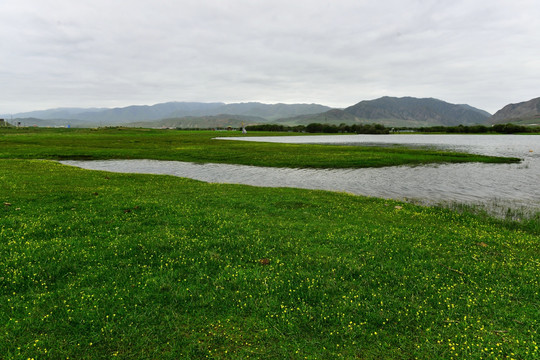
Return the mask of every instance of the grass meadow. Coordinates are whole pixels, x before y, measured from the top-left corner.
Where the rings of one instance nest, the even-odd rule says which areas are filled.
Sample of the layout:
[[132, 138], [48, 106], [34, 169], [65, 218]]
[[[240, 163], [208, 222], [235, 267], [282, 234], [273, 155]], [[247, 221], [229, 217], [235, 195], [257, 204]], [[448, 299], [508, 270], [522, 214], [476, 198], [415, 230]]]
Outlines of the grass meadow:
[[[107, 130], [41, 131], [12, 130], [0, 134], [0, 357], [8, 359], [294, 359], [487, 359], [539, 359], [540, 276], [538, 219], [517, 223], [448, 210], [332, 192], [205, 183], [171, 176], [108, 173], [68, 167], [46, 159], [64, 158], [141, 157], [204, 161], [221, 160], [259, 163], [274, 155], [276, 162], [312, 166], [362, 162], [362, 150], [261, 144], [211, 142], [209, 133], [149, 131], [150, 139], [140, 130]], [[382, 149], [381, 157], [400, 159], [400, 149]], [[441, 161], [447, 155], [433, 153], [431, 160]], [[233, 160], [224, 155], [238, 154]]]

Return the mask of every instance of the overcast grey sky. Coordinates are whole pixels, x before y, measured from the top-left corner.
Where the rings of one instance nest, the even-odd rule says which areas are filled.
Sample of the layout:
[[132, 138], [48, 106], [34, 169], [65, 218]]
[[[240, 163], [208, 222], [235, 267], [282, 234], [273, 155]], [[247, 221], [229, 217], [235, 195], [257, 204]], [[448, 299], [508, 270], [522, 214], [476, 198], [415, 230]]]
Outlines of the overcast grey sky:
[[343, 107], [382, 96], [434, 97], [453, 103], [466, 103], [493, 113], [509, 103], [519, 102], [540, 96], [540, 0], [286, 0], [0, 0], [0, 114], [59, 107], [112, 107], [175, 101], [193, 101], [315, 103]]

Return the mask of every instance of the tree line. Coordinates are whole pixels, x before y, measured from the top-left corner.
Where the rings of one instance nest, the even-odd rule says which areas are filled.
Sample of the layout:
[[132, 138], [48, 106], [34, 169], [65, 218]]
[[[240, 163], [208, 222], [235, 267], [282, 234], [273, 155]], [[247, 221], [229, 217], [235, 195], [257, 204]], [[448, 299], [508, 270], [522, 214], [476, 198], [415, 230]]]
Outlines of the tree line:
[[463, 126], [465, 125], [452, 126], [444, 127], [446, 126], [423, 127], [414, 129], [417, 131], [423, 132], [434, 133], [432, 132], [453, 133], [467, 133], [471, 134], [486, 133], [498, 133], [503, 134], [526, 133], [536, 133], [540, 131], [540, 127], [536, 126], [525, 126], [508, 123], [506, 124], [498, 124], [491, 126], [479, 125]]
[[274, 124], [267, 124], [246, 126], [246, 131], [263, 131], [286, 132], [324, 133], [345, 133], [368, 134], [390, 134], [391, 129], [379, 124], [357, 124], [349, 125], [345, 124], [335, 125], [331, 124], [311, 123], [312, 124], [304, 125], [290, 126]]
[[540, 132], [540, 127], [536, 126], [523, 126], [510, 123], [504, 124], [497, 124], [492, 126], [478, 125], [438, 126], [414, 128], [410, 127], [398, 127], [392, 128], [386, 127], [380, 124], [356, 124], [350, 125], [344, 124], [336, 125], [330, 124], [312, 123], [307, 125], [301, 125], [291, 126], [275, 124], [266, 124], [245, 126], [247, 131], [289, 132], [320, 133], [345, 133], [368, 134], [387, 134], [406, 131], [408, 132], [437, 133], [463, 134], [498, 133], [503, 134], [526, 133], [536, 133]]

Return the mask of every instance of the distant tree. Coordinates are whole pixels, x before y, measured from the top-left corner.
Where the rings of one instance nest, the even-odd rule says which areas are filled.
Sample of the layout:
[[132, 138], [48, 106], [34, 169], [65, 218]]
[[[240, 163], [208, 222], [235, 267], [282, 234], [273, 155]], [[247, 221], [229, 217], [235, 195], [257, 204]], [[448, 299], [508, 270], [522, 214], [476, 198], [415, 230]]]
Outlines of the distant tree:
[[510, 123], [506, 123], [508, 124], [499, 124], [495, 125], [492, 127], [494, 131], [499, 133], [510, 134], [522, 132], [528, 132], [528, 130], [526, 127]]
[[309, 133], [319, 133], [323, 132], [323, 125], [319, 123], [311, 123], [306, 126], [305, 131]]

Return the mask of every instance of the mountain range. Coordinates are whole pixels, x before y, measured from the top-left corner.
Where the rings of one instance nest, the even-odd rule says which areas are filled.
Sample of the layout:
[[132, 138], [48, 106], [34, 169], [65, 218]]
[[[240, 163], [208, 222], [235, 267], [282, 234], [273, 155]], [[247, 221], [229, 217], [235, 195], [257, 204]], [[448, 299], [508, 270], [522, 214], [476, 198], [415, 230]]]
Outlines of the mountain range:
[[88, 127], [105, 126], [170, 127], [187, 128], [238, 127], [243, 123], [247, 125], [273, 123], [285, 125], [306, 125], [310, 123], [347, 124], [362, 124], [373, 123], [397, 127], [448, 126], [481, 124], [486, 125], [509, 122], [517, 122], [528, 124], [540, 122], [540, 98], [517, 104], [507, 105], [492, 116], [486, 111], [464, 104], [453, 104], [433, 98], [395, 97], [386, 96], [373, 100], [366, 100], [340, 110], [317, 104], [266, 104], [255, 102], [229, 104], [218, 102], [209, 103], [193, 102], [171, 102], [152, 105], [136, 105], [120, 108], [60, 108], [15, 114], [13, 123], [17, 122], [23, 125]]
[[230, 117], [238, 116], [242, 120], [251, 117], [250, 122], [258, 123], [271, 121], [276, 119], [304, 114], [316, 114], [332, 108], [316, 104], [265, 104], [256, 102], [227, 104], [223, 103], [176, 102], [167, 102], [150, 106], [144, 105], [136, 105], [120, 108], [107, 109], [97, 108], [88, 109], [80, 108], [62, 108], [14, 114], [16, 119], [27, 120], [47, 120], [47, 124], [82, 126], [97, 126], [126, 125], [130, 123], [153, 122], [157, 120], [170, 119], [217, 116], [226, 114]]

